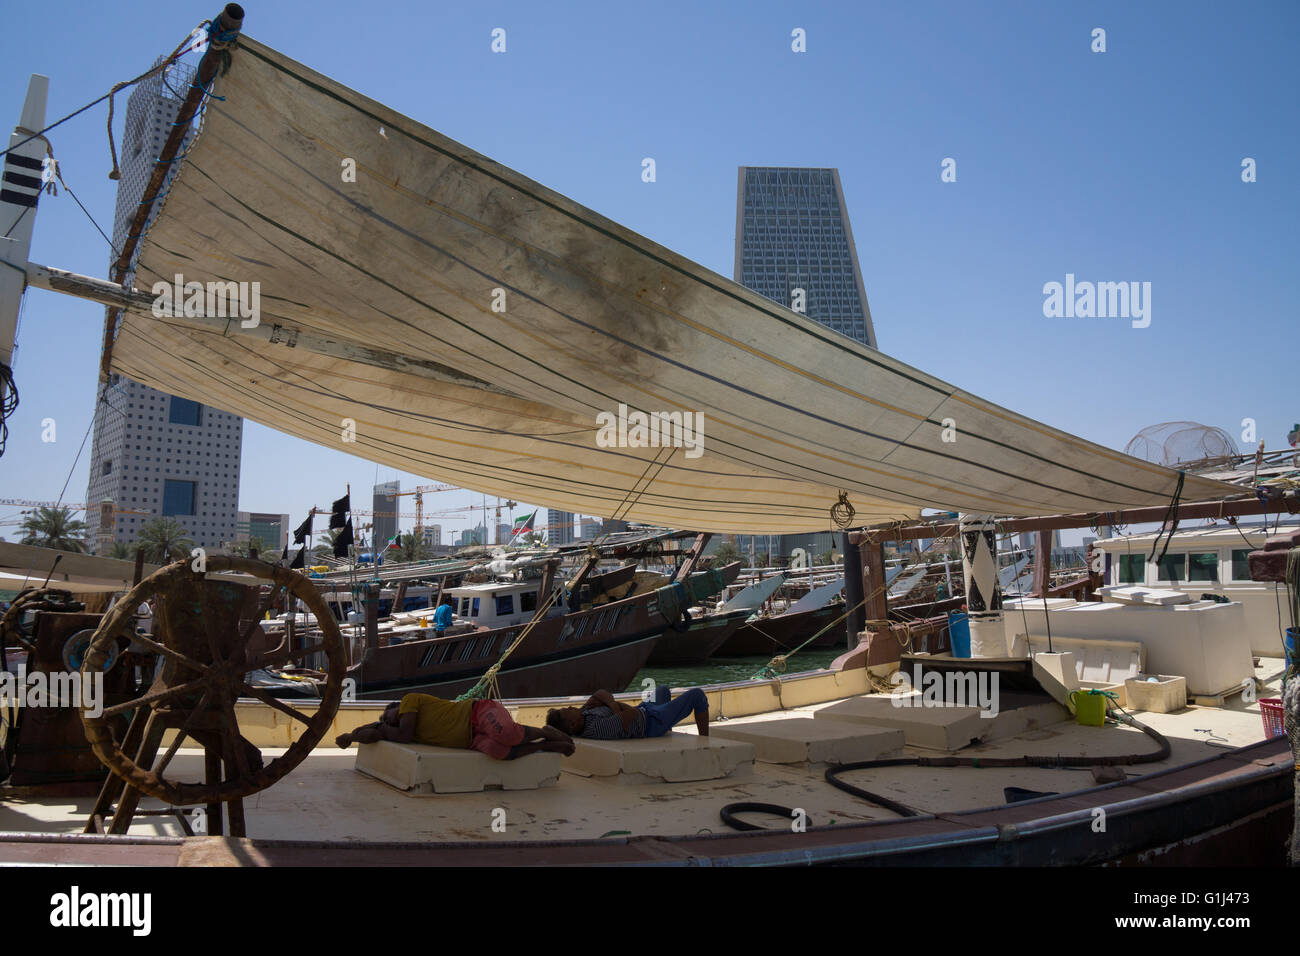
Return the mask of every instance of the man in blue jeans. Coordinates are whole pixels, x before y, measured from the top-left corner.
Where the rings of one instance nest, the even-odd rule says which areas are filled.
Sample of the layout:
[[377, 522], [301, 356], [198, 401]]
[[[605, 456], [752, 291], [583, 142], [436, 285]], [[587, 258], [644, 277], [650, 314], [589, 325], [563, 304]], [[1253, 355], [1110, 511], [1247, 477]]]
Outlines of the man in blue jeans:
[[581, 708], [560, 708], [549, 711], [546, 724], [571, 736], [593, 739], [619, 739], [663, 736], [671, 731], [674, 725], [692, 711], [700, 737], [708, 737], [709, 709], [707, 696], [701, 689], [693, 688], [675, 699], [657, 703], [644, 702], [635, 707], [619, 702], [606, 690], [597, 690]]

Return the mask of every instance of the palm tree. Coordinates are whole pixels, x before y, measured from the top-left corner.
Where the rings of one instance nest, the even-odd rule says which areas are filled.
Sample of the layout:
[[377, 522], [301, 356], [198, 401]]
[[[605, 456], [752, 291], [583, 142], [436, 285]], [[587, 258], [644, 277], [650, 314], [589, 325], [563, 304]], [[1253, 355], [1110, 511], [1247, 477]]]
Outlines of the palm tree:
[[135, 550], [125, 543], [114, 541], [109, 551], [108, 556], [112, 558], [121, 559], [133, 559]]
[[542, 548], [547, 547], [547, 538], [545, 534], [535, 531], [529, 531], [518, 544], [524, 547], [533, 547]]
[[333, 558], [334, 554], [334, 542], [343, 529], [327, 529], [328, 538], [328, 543], [322, 543], [318, 544], [312, 549], [311, 556], [313, 560], [318, 560], [324, 558]]
[[230, 546], [230, 554], [241, 557], [248, 557], [252, 551], [257, 551], [260, 558], [265, 550], [260, 537], [254, 535], [250, 537], [247, 542], [237, 542]]
[[136, 544], [145, 551], [146, 559], [156, 563], [165, 563], [187, 557], [195, 542], [185, 536], [189, 533], [175, 519], [167, 517], [159, 517], [147, 523], [140, 529]]
[[714, 554], [713, 567], [720, 567], [741, 560], [741, 554], [737, 548], [731, 543], [723, 543]]
[[411, 532], [400, 537], [396, 557], [399, 562], [414, 562], [422, 560], [425, 556], [424, 542]]
[[72, 509], [64, 507], [56, 508], [41, 506], [24, 518], [21, 527], [24, 537], [21, 543], [70, 552], [83, 553], [86, 549], [83, 539], [87, 529], [83, 521], [74, 519]]

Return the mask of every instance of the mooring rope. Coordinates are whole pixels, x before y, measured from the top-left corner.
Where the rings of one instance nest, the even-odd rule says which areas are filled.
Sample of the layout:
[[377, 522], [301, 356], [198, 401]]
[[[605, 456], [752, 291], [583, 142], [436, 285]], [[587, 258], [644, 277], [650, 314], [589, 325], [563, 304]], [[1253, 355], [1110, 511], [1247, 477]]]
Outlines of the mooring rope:
[[[891, 586], [891, 582], [880, 586], [867, 595], [858, 603], [791, 650], [774, 656], [770, 661], [751, 676], [750, 680], [771, 680], [786, 670], [789, 659], [829, 630], [845, 621], [848, 617]], [[911, 651], [912, 635], [910, 623], [902, 623], [907, 640], [899, 639], [894, 630], [894, 621], [876, 619], [865, 622], [865, 629], [871, 629], [874, 624], [881, 630], [888, 629], [905, 651]], [[947, 541], [950, 539], [935, 537], [925, 548], [918, 552], [914, 558], [905, 568], [914, 566], [941, 540]], [[895, 526], [901, 526], [901, 522], [897, 522]]]

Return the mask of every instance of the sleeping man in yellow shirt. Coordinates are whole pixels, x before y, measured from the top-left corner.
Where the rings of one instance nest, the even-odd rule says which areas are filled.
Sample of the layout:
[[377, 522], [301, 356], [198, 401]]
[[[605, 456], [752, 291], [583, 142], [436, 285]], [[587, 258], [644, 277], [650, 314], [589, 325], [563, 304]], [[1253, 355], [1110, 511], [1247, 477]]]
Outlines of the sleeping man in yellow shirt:
[[571, 738], [562, 731], [551, 727], [537, 728], [516, 724], [501, 702], [490, 700], [449, 701], [428, 694], [412, 693], [386, 707], [380, 720], [336, 737], [337, 745], [346, 749], [352, 743], [374, 743], [382, 740], [464, 749], [476, 749], [498, 760], [513, 759], [540, 751], [573, 754], [575, 746]]

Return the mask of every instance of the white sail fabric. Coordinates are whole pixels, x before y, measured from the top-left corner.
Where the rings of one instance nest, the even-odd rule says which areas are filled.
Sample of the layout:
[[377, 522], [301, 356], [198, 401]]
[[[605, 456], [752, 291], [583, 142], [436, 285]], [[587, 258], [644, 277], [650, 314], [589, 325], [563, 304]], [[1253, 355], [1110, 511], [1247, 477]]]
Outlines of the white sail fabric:
[[845, 578], [841, 576], [833, 581], [812, 590], [789, 607], [786, 613], [799, 613], [823, 607], [836, 597], [843, 589], [845, 582]]
[[1012, 564], [999, 569], [999, 585], [1002, 592], [1008, 592], [1030, 563], [1031, 556], [1027, 554], [1014, 560]]
[[[143, 311], [125, 316], [112, 347], [110, 369], [159, 389], [230, 411], [287, 433], [427, 477], [554, 508], [715, 532], [773, 533], [827, 529], [839, 491], [855, 509], [854, 525], [915, 518], [922, 507], [1005, 515], [1093, 512], [1169, 502], [1177, 475], [1007, 411], [822, 327], [256, 42], [243, 37], [207, 108], [204, 124], [142, 245], [135, 285], [148, 290], [156, 281], [259, 282], [261, 333], [274, 326], [270, 344], [232, 320], [218, 327]], [[618, 413], [622, 404], [631, 412], [703, 415], [701, 455], [685, 447], [603, 447], [596, 416]], [[1182, 496], [1189, 501], [1232, 494], [1229, 486], [1189, 476]]]
[[783, 572], [752, 584], [740, 591], [718, 609], [719, 613], [723, 613], [742, 610], [755, 610], [786, 582], [789, 573]]
[[925, 576], [927, 572], [925, 567], [912, 572], [906, 577], [898, 581], [888, 588], [888, 597], [902, 597], [908, 594]]

